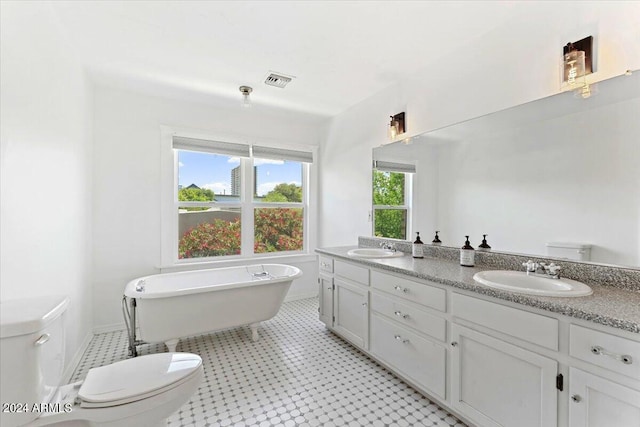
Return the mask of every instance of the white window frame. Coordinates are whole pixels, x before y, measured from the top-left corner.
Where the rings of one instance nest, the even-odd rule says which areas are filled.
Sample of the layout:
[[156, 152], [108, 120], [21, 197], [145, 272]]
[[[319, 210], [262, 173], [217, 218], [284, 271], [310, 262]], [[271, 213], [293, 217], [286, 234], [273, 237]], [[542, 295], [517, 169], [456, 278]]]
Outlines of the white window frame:
[[[302, 162], [302, 202], [270, 203], [254, 201], [253, 188], [254, 173], [252, 152], [249, 157], [240, 159], [242, 182], [240, 201], [187, 202], [179, 202], [177, 197], [178, 187], [178, 153], [173, 147], [173, 137], [178, 136], [264, 147], [277, 149], [312, 152], [313, 159], [317, 159], [317, 147], [305, 145], [288, 145], [273, 141], [257, 140], [249, 143], [245, 137], [234, 135], [214, 135], [165, 126], [161, 126], [161, 231], [160, 269], [167, 269], [182, 266], [209, 264], [232, 264], [250, 259], [265, 260], [269, 258], [286, 258], [307, 260], [311, 258], [311, 248], [315, 246], [317, 231], [309, 225], [316, 223], [317, 167], [312, 163]], [[239, 208], [241, 213], [241, 254], [210, 257], [178, 259], [178, 244], [179, 206], [223, 206], [231, 208]], [[303, 208], [303, 249], [299, 251], [289, 251], [262, 253], [254, 253], [254, 212], [256, 208]]]

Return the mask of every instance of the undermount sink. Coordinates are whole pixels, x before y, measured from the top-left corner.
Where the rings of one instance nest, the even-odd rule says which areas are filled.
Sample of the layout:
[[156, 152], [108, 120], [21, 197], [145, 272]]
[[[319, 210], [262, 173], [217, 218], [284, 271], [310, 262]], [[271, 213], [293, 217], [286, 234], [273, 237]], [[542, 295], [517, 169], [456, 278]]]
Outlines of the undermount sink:
[[376, 248], [360, 248], [349, 250], [347, 253], [348, 256], [362, 258], [387, 258], [398, 257], [403, 256], [403, 253], [399, 251], [394, 251], [386, 249]]
[[528, 275], [527, 273], [518, 271], [496, 271], [485, 271], [476, 273], [473, 277], [475, 281], [485, 286], [501, 290], [524, 294], [540, 296], [569, 297], [578, 297], [592, 294], [591, 288], [585, 284], [574, 280], [563, 278], [558, 279], [548, 278], [536, 275]]

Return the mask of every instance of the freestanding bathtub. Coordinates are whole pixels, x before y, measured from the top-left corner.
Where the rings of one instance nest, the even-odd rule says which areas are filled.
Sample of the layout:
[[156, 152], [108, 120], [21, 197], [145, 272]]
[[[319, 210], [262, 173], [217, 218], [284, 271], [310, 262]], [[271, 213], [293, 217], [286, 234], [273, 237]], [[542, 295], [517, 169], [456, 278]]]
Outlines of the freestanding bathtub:
[[170, 352], [175, 352], [180, 338], [246, 325], [250, 327], [253, 341], [258, 339], [257, 329], [260, 322], [270, 319], [276, 315], [293, 280], [303, 275], [297, 267], [279, 264], [262, 264], [244, 266], [152, 275], [131, 280], [125, 287], [123, 302], [123, 310], [129, 333], [129, 351], [131, 356], [137, 356], [136, 346], [143, 343], [164, 342]]

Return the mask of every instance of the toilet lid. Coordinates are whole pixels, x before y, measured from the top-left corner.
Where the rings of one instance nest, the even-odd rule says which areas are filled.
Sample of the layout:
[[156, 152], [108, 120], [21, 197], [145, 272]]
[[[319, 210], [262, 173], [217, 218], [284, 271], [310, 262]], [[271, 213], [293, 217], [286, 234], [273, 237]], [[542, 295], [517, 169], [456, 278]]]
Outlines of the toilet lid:
[[84, 407], [102, 407], [118, 405], [135, 401], [155, 395], [172, 388], [187, 380], [199, 370], [202, 364], [200, 356], [189, 353], [161, 353], [159, 354], [147, 355], [125, 360], [101, 367], [90, 369], [78, 393]]

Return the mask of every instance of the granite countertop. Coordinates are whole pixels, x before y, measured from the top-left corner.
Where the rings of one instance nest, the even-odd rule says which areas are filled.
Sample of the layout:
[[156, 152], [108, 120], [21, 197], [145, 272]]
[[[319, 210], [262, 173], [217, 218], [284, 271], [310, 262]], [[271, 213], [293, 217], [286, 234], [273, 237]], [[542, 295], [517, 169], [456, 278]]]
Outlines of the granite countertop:
[[475, 273], [485, 270], [495, 270], [495, 268], [469, 267], [462, 267], [458, 263], [443, 259], [426, 257], [422, 259], [414, 259], [408, 253], [401, 257], [369, 259], [349, 257], [346, 252], [358, 246], [342, 246], [344, 247], [318, 248], [315, 252], [385, 270], [435, 282], [453, 287], [552, 312], [640, 334], [640, 292], [600, 285], [587, 280], [583, 281], [593, 289], [593, 295], [581, 297], [544, 297], [527, 295], [497, 290], [477, 284], [472, 278]]

